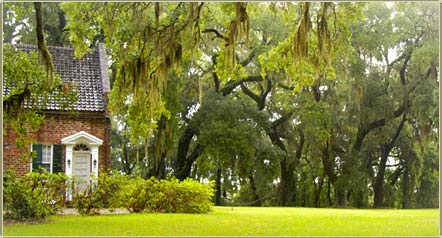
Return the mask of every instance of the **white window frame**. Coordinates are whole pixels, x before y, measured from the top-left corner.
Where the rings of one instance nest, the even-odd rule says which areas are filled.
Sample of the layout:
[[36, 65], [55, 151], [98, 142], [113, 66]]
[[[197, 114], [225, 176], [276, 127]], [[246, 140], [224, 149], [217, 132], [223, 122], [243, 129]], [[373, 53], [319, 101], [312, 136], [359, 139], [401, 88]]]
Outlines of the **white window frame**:
[[[48, 172], [52, 173], [53, 171], [53, 145], [51, 144], [42, 144], [42, 160], [42, 164], [49, 164], [50, 171]], [[47, 153], [48, 151], [47, 149], [49, 149], [49, 162], [48, 161], [44, 161], [45, 155], [45, 153], [43, 151], [45, 151], [45, 148]]]
[[[30, 172], [32, 172], [33, 168], [33, 160], [31, 157], [30, 162]], [[32, 155], [33, 149], [33, 144], [30, 144], [30, 149]]]

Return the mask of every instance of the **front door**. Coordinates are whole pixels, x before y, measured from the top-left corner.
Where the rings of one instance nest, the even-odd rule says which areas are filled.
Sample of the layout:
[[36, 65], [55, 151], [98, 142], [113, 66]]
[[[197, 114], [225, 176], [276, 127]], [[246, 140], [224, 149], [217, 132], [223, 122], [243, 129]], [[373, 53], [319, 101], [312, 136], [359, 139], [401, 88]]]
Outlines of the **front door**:
[[90, 182], [91, 167], [90, 164], [90, 153], [82, 153], [76, 152], [78, 153], [74, 153], [73, 166], [73, 176], [75, 183], [75, 189], [77, 192], [84, 191], [88, 186]]

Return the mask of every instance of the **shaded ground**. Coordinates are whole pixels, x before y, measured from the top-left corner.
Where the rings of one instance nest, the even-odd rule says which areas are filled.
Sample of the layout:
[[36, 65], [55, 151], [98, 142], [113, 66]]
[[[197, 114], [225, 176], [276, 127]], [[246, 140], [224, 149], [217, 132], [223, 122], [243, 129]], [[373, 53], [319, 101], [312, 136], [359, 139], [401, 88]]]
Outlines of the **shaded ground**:
[[[113, 210], [107, 209], [100, 209], [100, 214], [104, 215], [107, 214], [127, 214], [130, 212], [126, 209], [119, 208], [117, 209], [111, 209]], [[79, 215], [77, 209], [73, 208], [64, 208], [59, 212], [56, 214], [60, 215]]]

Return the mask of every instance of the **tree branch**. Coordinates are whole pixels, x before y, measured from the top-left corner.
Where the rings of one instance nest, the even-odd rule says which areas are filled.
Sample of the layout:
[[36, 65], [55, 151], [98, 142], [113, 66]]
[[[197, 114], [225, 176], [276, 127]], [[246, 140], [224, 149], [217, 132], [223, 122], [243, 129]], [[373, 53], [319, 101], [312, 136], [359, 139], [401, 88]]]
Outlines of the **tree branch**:
[[401, 121], [394, 135], [391, 139], [390, 143], [386, 144], [386, 147], [387, 151], [391, 151], [401, 132], [407, 119], [406, 118], [406, 113], [404, 113], [402, 117]]
[[405, 56], [404, 58], [405, 58], [404, 62], [400, 70], [400, 77], [402, 85], [405, 86], [406, 84], [405, 74], [407, 65], [411, 57], [412, 51], [414, 50], [410, 50]]
[[291, 118], [294, 113], [295, 112], [290, 112], [284, 115], [280, 118], [276, 120], [273, 123], [272, 121], [271, 127], [274, 128], [275, 128], [279, 126], [287, 121]]
[[231, 93], [234, 89], [242, 84], [242, 83], [247, 82], [258, 82], [263, 80], [263, 78], [259, 75], [253, 75], [246, 78], [239, 80], [235, 80], [231, 81], [221, 89], [220, 90], [221, 93], [225, 96]]
[[300, 140], [298, 146], [297, 144], [296, 154], [297, 155], [295, 155], [298, 160], [301, 158], [303, 148], [305, 141], [305, 136], [303, 131], [301, 127], [299, 127], [298, 130], [300, 136]]
[[398, 167], [389, 177], [390, 182], [391, 186], [395, 186], [394, 185], [398, 180], [398, 179], [402, 173], [403, 171], [403, 167], [401, 166], [402, 167]]
[[38, 48], [45, 63], [48, 72], [51, 77], [54, 71], [54, 67], [51, 59], [51, 55], [48, 49], [47, 48], [45, 41], [43, 25], [43, 16], [42, 11], [41, 2], [34, 2], [34, 6], [36, 15], [36, 24], [37, 42]]
[[211, 28], [207, 28], [203, 30], [202, 33], [215, 33], [215, 37], [213, 38], [220, 38], [228, 42], [229, 40], [229, 38], [220, 33], [218, 30]]
[[253, 59], [256, 55], [256, 49], [253, 49], [250, 53], [247, 58], [240, 62], [240, 66], [241, 65], [244, 67], [248, 65]]
[[[387, 122], [386, 118], [382, 118], [367, 125], [367, 126], [363, 125], [359, 125], [358, 130], [357, 137], [353, 148], [359, 151], [362, 145], [362, 142], [365, 136], [372, 130], [379, 127], [384, 126]], [[407, 84], [405, 76], [407, 66], [412, 54], [413, 50], [412, 48], [400, 56], [390, 64], [390, 66], [400, 60], [404, 59], [403, 65], [400, 70], [400, 77], [402, 86], [405, 88]], [[411, 103], [407, 96], [410, 92], [414, 91], [416, 85], [406, 93], [404, 93], [404, 97], [402, 105], [398, 109], [394, 111], [394, 117], [393, 119], [398, 117], [404, 113], [407, 109], [411, 107]]]
[[[219, 90], [220, 82], [216, 72], [212, 69], [212, 74], [215, 86], [215, 91], [218, 92]], [[217, 59], [218, 55], [216, 54], [212, 56], [212, 58], [213, 68], [217, 65]]]
[[249, 89], [247, 87], [244, 83], [240, 85], [243, 92], [257, 103], [259, 112], [265, 108], [265, 101], [267, 96], [270, 92], [272, 87], [272, 83], [270, 79], [268, 77], [267, 79], [267, 87], [265, 91], [264, 91], [261, 86], [261, 90], [262, 90], [260, 95], [258, 95], [254, 93]]
[[252, 99], [259, 105], [261, 102], [261, 97], [254, 93], [250, 90], [243, 84], [241, 84], [241, 88], [244, 93]]

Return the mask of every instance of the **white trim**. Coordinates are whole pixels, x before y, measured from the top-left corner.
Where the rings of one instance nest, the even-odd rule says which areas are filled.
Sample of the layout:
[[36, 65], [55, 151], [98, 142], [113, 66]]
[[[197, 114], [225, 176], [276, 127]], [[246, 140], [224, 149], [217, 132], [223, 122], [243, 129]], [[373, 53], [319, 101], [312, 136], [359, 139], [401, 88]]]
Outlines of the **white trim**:
[[[98, 174], [99, 160], [99, 150], [98, 146], [94, 146], [92, 147], [90, 152], [91, 156], [91, 173], [96, 177], [94, 178], [98, 178]], [[95, 160], [96, 162], [95, 167], [94, 164]]]
[[[30, 162], [30, 174], [32, 172], [33, 168], [33, 159], [31, 155]], [[32, 156], [33, 148], [33, 144], [30, 145], [31, 154]]]
[[[64, 138], [60, 141], [66, 146], [65, 157], [65, 174], [71, 179], [74, 175], [75, 154], [78, 152], [73, 150], [76, 144], [84, 144], [89, 147], [89, 151], [79, 152], [77, 153], [86, 153], [90, 155], [89, 160], [90, 175], [90, 179], [95, 183], [98, 177], [99, 167], [99, 147], [103, 142], [102, 140], [84, 131], [79, 132]], [[72, 192], [70, 186], [67, 190], [67, 200], [72, 200]], [[96, 165], [94, 167], [94, 161], [96, 161]], [[70, 163], [67, 162], [70, 161]]]
[[[69, 177], [67, 178], [72, 178], [73, 157], [73, 145], [68, 144], [66, 145], [65, 164], [65, 174]], [[67, 199], [68, 201], [72, 201], [73, 198], [72, 193], [71, 186], [68, 186], [67, 189]], [[69, 163], [67, 162], [70, 161]]]
[[53, 152], [53, 144], [51, 144], [50, 154], [51, 152], [50, 157], [50, 173], [53, 173], [53, 155], [54, 157]]
[[96, 146], [102, 145], [103, 142], [104, 141], [84, 131], [81, 131], [77, 133], [67, 137], [61, 139], [62, 144], [69, 144], [73, 145], [81, 142], [89, 145], [98, 145]]
[[[41, 143], [42, 147], [42, 164], [44, 165], [48, 165], [49, 163], [49, 170], [48, 172], [52, 173], [53, 171], [53, 144], [45, 143]], [[49, 162], [47, 162], [43, 161], [46, 151], [47, 153], [46, 148], [48, 148], [49, 146]]]

